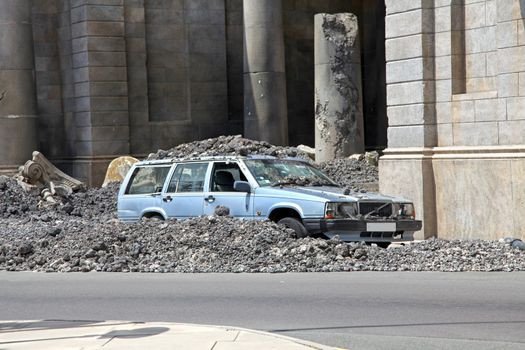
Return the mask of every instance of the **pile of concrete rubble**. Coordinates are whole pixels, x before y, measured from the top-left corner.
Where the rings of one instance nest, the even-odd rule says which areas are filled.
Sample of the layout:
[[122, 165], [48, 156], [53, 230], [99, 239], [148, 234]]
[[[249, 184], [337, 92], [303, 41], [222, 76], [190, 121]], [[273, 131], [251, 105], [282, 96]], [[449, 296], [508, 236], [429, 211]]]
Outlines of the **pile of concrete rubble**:
[[160, 150], [148, 156], [148, 160], [172, 158], [186, 158], [225, 155], [238, 155], [242, 156], [253, 155], [262, 155], [273, 156], [281, 158], [290, 157], [295, 157], [302, 158], [306, 160], [310, 159], [308, 154], [295, 147], [288, 147], [276, 146], [264, 141], [257, 141], [244, 138], [239, 135], [223, 136], [215, 138], [192, 142], [180, 145], [168, 150]]
[[[215, 138], [183, 144], [169, 150], [161, 150], [148, 156], [149, 160], [172, 158], [188, 158], [202, 156], [233, 155], [247, 156], [250, 155], [260, 155], [273, 156], [281, 158], [292, 157], [300, 158], [313, 163], [312, 158], [314, 153], [310, 148], [310, 153], [307, 152], [308, 147], [287, 147], [275, 146], [263, 141], [256, 141], [244, 138], [238, 135], [233, 136], [222, 136]], [[379, 156], [377, 152], [370, 152], [363, 155], [357, 155], [350, 157], [317, 164], [318, 167], [343, 187], [355, 192], [372, 191], [378, 191], [378, 175], [377, 164]]]
[[[357, 271], [367, 270], [380, 271], [510, 271], [525, 270], [525, 251], [519, 249], [519, 241], [508, 240], [496, 241], [452, 241], [434, 240], [386, 249], [356, 243], [348, 244], [336, 239], [329, 240], [313, 238], [295, 239], [292, 232], [271, 222], [255, 222], [239, 220], [226, 216], [201, 217], [188, 220], [159, 222], [144, 221], [136, 224], [126, 224], [116, 220], [117, 183], [101, 188], [86, 189], [78, 185], [74, 190], [60, 189], [66, 183], [72, 184], [71, 179], [38, 177], [39, 181], [32, 181], [27, 177], [9, 178], [0, 176], [0, 270], [21, 271], [74, 272], [79, 271], [146, 272], [260, 272]], [[281, 156], [298, 156], [306, 159], [307, 154], [295, 148], [275, 147], [263, 142], [257, 142], [232, 136], [218, 138], [182, 145], [168, 151], [160, 151], [150, 159], [225, 154], [263, 154]], [[361, 184], [377, 183], [376, 155], [371, 154], [326, 163], [320, 165], [328, 174], [344, 186], [358, 189]]]
[[525, 251], [514, 248], [507, 242], [489, 241], [455, 241], [429, 240], [420, 243], [386, 249], [356, 243], [348, 244], [336, 239], [327, 240], [311, 238], [295, 239], [291, 231], [271, 222], [250, 222], [223, 216], [204, 217], [180, 221], [155, 222], [147, 221], [134, 224], [125, 224], [113, 219], [107, 221], [78, 217], [45, 214], [30, 216], [23, 220], [0, 220], [0, 270], [17, 271], [73, 272], [77, 271], [140, 272], [247, 272], [366, 271], [512, 271], [525, 270]]

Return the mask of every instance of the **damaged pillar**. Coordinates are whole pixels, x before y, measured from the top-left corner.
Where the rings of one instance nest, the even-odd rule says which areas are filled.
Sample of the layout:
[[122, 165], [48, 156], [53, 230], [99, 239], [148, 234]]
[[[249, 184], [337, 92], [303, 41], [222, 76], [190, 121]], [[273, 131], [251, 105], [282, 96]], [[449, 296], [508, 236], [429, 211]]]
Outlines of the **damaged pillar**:
[[359, 41], [358, 22], [356, 16], [350, 13], [342, 13], [338, 14], [319, 14], [315, 15], [314, 29], [315, 33], [315, 135], [316, 161], [326, 161], [355, 154], [364, 152], [364, 127], [362, 105], [362, 91], [360, 49]]
[[31, 0], [0, 0], [0, 171], [13, 168], [24, 163], [38, 147], [36, 129], [36, 100], [34, 80], [34, 62], [31, 15]]
[[286, 145], [288, 141], [288, 132], [287, 109], [285, 65], [283, 28], [282, 19], [282, 5], [281, 0], [244, 0], [243, 4], [244, 22], [244, 137], [262, 140], [278, 145]]

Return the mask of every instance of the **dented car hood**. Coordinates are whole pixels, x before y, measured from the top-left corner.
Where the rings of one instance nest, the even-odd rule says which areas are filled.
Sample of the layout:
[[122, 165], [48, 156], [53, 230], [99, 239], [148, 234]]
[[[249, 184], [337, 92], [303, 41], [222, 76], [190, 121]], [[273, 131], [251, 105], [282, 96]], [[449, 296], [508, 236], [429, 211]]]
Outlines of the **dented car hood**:
[[290, 197], [298, 196], [302, 197], [306, 196], [311, 198], [323, 201], [347, 201], [351, 202], [362, 201], [385, 201], [405, 203], [412, 202], [404, 198], [395, 196], [388, 196], [377, 193], [369, 192], [362, 193], [356, 192], [345, 194], [345, 189], [339, 187], [325, 186], [327, 187], [307, 186], [281, 186], [283, 187], [267, 188], [267, 190], [283, 196]]

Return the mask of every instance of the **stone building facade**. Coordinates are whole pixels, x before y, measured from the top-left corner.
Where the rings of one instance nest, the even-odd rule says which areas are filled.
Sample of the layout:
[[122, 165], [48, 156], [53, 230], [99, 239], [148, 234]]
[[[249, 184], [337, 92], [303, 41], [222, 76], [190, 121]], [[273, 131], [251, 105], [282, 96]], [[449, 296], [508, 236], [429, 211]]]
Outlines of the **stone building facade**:
[[424, 220], [424, 230], [419, 237], [464, 238], [496, 239], [507, 236], [525, 237], [525, 134], [525, 2], [520, 0], [388, 0], [386, 4], [386, 54], [388, 121], [388, 146], [380, 163], [380, 189], [385, 192], [402, 194], [416, 200], [418, 216]]
[[[354, 12], [358, 17], [362, 28], [364, 103], [368, 147], [380, 149], [386, 147], [386, 103], [384, 79], [384, 2], [379, 0], [367, 1], [333, 0], [86, 0], [0, 0], [0, 93], [6, 92], [0, 103], [0, 172], [12, 169], [29, 159], [33, 150], [38, 149], [68, 173], [91, 184], [100, 184], [109, 160], [120, 155], [144, 156], [160, 148], [165, 149], [184, 142], [226, 134], [241, 134], [250, 121], [244, 108], [251, 93], [245, 83], [248, 71], [244, 65], [246, 36], [255, 22], [257, 33], [276, 33], [282, 37], [280, 72], [282, 79], [280, 96], [286, 95], [277, 124], [270, 121], [269, 127], [249, 136], [262, 138], [279, 133], [274, 129], [278, 123], [285, 130], [279, 143], [314, 145], [314, 14], [322, 12]], [[278, 15], [281, 24], [277, 31], [265, 25], [263, 11], [270, 11], [271, 18]], [[260, 48], [257, 41], [251, 39], [247, 43]]]

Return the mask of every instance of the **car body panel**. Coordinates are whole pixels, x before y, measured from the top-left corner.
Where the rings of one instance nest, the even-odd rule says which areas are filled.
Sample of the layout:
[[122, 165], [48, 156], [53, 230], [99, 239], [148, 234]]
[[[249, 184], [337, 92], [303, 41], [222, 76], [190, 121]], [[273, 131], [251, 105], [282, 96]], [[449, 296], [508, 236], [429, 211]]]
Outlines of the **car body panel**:
[[214, 192], [206, 191], [203, 196], [204, 210], [204, 215], [213, 215], [217, 207], [220, 206], [228, 207], [230, 211], [231, 216], [242, 218], [253, 218], [254, 212], [253, 207], [254, 197], [251, 193], [233, 192]]

